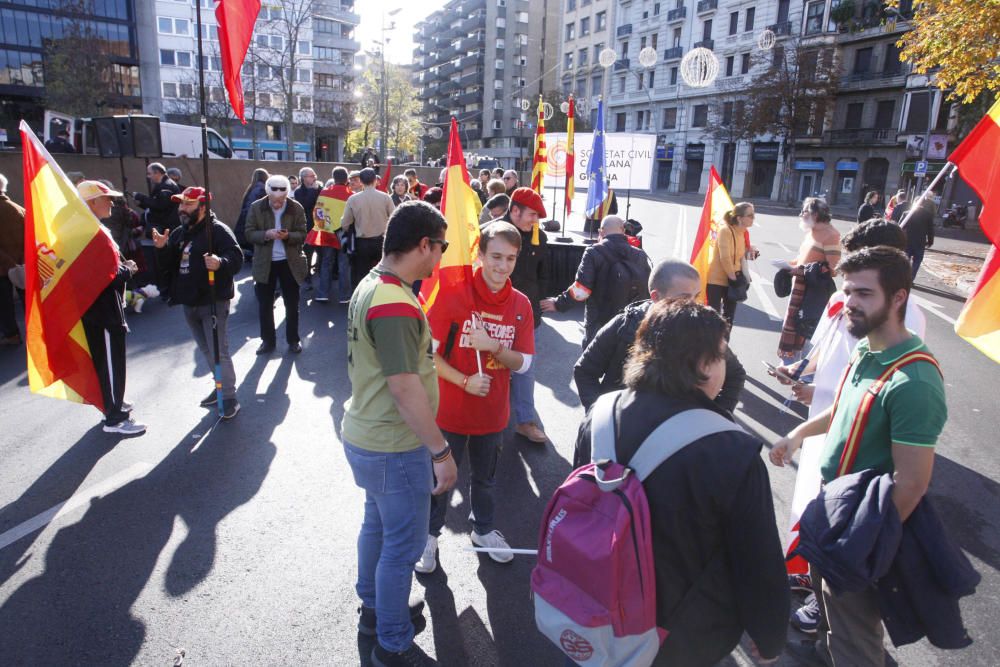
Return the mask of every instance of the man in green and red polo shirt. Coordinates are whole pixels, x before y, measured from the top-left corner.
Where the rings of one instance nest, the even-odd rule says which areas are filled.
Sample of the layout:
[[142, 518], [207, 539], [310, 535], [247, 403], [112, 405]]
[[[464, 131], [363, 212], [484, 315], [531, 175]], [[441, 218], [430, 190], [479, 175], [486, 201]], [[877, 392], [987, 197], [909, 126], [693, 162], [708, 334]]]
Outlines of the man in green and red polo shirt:
[[[861, 339], [834, 405], [792, 430], [771, 449], [770, 460], [779, 467], [789, 462], [805, 437], [826, 434], [820, 467], [824, 483], [848, 473], [868, 469], [893, 474], [894, 484], [892, 499], [902, 521], [906, 521], [928, 489], [933, 467], [935, 445], [947, 419], [944, 386], [939, 369], [922, 340], [904, 327], [904, 316], [912, 282], [910, 261], [900, 250], [884, 246], [858, 250], [841, 260], [836, 270], [844, 275], [845, 313], [849, 320], [848, 332]], [[839, 665], [884, 665], [882, 620], [874, 587], [859, 593], [832, 594], [826, 582], [822, 582], [822, 610], [830, 630], [813, 646], [802, 648], [810, 655], [801, 657]], [[866, 396], [872, 397], [867, 419], [860, 437], [851, 433], [856, 421], [861, 425], [859, 410]], [[873, 394], [871, 390], [880, 377], [885, 384]], [[898, 365], [912, 356], [910, 363]], [[887, 371], [899, 367], [886, 377]]]

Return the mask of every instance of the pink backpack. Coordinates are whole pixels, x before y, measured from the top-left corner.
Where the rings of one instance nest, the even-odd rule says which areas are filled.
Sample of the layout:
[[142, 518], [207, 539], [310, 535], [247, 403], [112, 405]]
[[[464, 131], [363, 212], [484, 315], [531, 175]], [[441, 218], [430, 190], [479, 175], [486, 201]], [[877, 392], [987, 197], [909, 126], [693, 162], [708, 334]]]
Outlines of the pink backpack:
[[602, 395], [592, 409], [592, 462], [573, 471], [553, 495], [544, 514], [539, 538], [538, 561], [531, 578], [536, 623], [540, 631], [574, 661], [587, 667], [640, 667], [651, 665], [669, 631], [656, 626], [655, 579], [649, 509], [642, 482], [667, 458], [688, 444], [706, 436], [723, 431], [742, 431], [739, 426], [710, 410], [694, 409], [681, 412], [662, 423], [648, 436], [626, 466], [615, 462], [615, 404], [622, 391]]

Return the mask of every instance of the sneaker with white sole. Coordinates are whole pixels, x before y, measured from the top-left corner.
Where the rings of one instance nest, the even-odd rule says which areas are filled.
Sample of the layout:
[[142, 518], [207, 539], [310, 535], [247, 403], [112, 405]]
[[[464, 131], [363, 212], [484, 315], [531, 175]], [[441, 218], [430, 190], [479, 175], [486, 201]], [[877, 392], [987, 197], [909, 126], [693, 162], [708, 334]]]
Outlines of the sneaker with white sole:
[[425, 548], [419, 561], [415, 564], [414, 569], [417, 573], [426, 574], [434, 572], [437, 567], [437, 560], [438, 538], [429, 534]]
[[223, 401], [223, 409], [222, 420], [229, 420], [235, 417], [241, 408], [238, 400], [234, 398], [235, 399], [227, 399]]
[[808, 574], [788, 574], [788, 583], [790, 590], [802, 592], [807, 594], [813, 592], [811, 576]]
[[124, 435], [143, 435], [146, 431], [147, 426], [136, 422], [130, 417], [118, 423], [110, 425], [106, 424], [103, 427], [103, 431], [107, 433], [114, 433]]
[[[470, 535], [472, 541], [476, 546], [497, 549], [510, 549], [509, 545], [502, 534], [498, 530], [494, 530], [482, 536], [473, 530]], [[513, 554], [509, 553], [499, 553], [491, 551], [488, 554], [490, 558], [499, 563], [507, 563], [513, 560]]]
[[800, 608], [796, 610], [791, 619], [791, 625], [799, 631], [809, 635], [816, 635], [819, 626], [821, 614], [818, 600], [814, 593], [806, 597], [805, 602]]

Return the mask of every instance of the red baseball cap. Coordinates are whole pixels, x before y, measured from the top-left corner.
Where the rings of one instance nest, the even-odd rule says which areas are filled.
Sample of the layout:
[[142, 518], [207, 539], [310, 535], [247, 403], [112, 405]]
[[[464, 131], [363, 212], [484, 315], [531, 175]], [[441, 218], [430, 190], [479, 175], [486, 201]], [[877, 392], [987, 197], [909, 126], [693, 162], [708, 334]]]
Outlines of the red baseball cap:
[[547, 213], [541, 196], [529, 187], [519, 187], [512, 192], [511, 199], [512, 202], [525, 207], [530, 208], [538, 213], [540, 217], [546, 217]]
[[186, 203], [197, 202], [202, 203], [211, 199], [211, 194], [206, 192], [204, 188], [196, 186], [189, 186], [182, 193], [171, 196], [171, 201], [178, 203]]

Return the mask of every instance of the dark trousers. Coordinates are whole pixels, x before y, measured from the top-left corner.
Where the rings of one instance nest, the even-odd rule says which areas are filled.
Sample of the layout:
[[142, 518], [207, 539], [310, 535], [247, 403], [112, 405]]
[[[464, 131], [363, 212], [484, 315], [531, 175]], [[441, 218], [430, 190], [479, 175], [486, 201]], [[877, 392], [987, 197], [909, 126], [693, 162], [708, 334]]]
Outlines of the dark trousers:
[[907, 254], [911, 260], [912, 268], [912, 274], [911, 278], [915, 279], [920, 266], [924, 257], [925, 249], [925, 245], [917, 245], [919, 246], [907, 247]]
[[150, 245], [142, 245], [141, 248], [146, 266], [146, 270], [142, 276], [138, 276], [133, 279], [136, 285], [143, 286], [147, 284], [153, 284], [157, 286], [161, 293], [164, 293], [163, 282], [158, 263], [156, 250], [154, 246]]
[[368, 238], [355, 238], [355, 252], [351, 257], [351, 272], [352, 284], [355, 288], [367, 274], [380, 262], [382, 256], [383, 236]]
[[268, 283], [255, 283], [254, 288], [258, 302], [259, 310], [260, 335], [263, 342], [274, 346], [276, 340], [274, 315], [273, 311], [276, 287], [280, 284], [282, 298], [285, 308], [286, 341], [290, 345], [300, 341], [298, 330], [300, 287], [293, 276], [286, 260], [272, 261]]
[[129, 413], [122, 411], [126, 378], [126, 356], [125, 329], [117, 329], [111, 330], [83, 321], [83, 327], [101, 389], [104, 405], [105, 424], [110, 425], [118, 424], [128, 418]]
[[313, 265], [313, 256], [319, 254], [315, 252], [315, 247], [311, 245], [304, 245], [303, 249], [306, 259], [307, 269], [307, 273], [305, 281], [308, 285], [312, 285]]
[[706, 287], [707, 304], [722, 315], [731, 326], [732, 324], [738, 302], [728, 298], [728, 286], [724, 286], [709, 284]]
[[[14, 286], [5, 273], [0, 278], [0, 336], [6, 338], [20, 335], [16, 319]], [[23, 292], [19, 291], [23, 302]]]
[[[461, 465], [467, 448], [469, 453], [471, 486], [470, 500], [473, 528], [480, 536], [491, 532], [494, 528], [495, 501], [494, 497], [495, 475], [497, 464], [501, 451], [502, 432], [483, 435], [467, 435], [442, 431], [450, 447], [457, 466]], [[451, 491], [431, 497], [431, 508], [429, 526], [429, 535], [440, 536], [444, 524], [451, 495]]]

